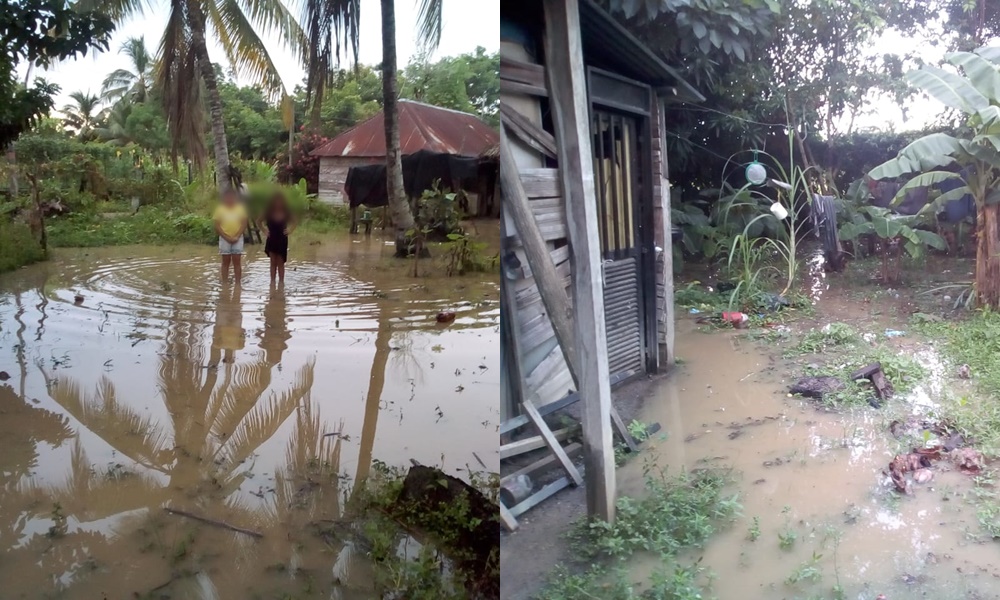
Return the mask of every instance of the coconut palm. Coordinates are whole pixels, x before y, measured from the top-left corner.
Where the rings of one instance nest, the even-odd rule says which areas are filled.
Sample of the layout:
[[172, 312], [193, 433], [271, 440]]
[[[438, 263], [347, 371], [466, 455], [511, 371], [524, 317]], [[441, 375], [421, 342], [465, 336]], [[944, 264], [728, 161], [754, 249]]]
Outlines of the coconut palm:
[[88, 141], [95, 138], [95, 130], [102, 121], [104, 114], [100, 108], [101, 98], [88, 92], [76, 91], [69, 95], [74, 102], [63, 107], [64, 121], [66, 126], [74, 131], [81, 140]]
[[[154, 84], [161, 94], [172, 142], [172, 153], [174, 160], [182, 149], [196, 165], [203, 165], [206, 157], [203, 141], [205, 110], [207, 105], [211, 128], [213, 152], [218, 185], [224, 190], [231, 185], [230, 161], [216, 71], [207, 48], [207, 37], [212, 34], [223, 50], [226, 59], [238, 75], [254, 81], [275, 97], [282, 93], [282, 85], [277, 70], [261, 38], [261, 34], [276, 33], [290, 48], [299, 49], [302, 39], [301, 28], [281, 0], [166, 0], [169, 4], [169, 13], [155, 61]], [[140, 15], [149, 3], [130, 0], [82, 0], [75, 5], [81, 9], [100, 10], [120, 24]]]
[[955, 180], [962, 184], [958, 188], [943, 194], [925, 210], [943, 209], [945, 203], [971, 194], [975, 202], [977, 213], [977, 247], [975, 289], [979, 305], [996, 309], [1000, 306], [1000, 190], [1000, 62], [1000, 47], [987, 47], [971, 52], [956, 52], [945, 55], [946, 61], [965, 75], [929, 65], [907, 74], [909, 82], [947, 106], [962, 112], [966, 117], [971, 135], [961, 138], [942, 133], [931, 134], [917, 140], [903, 149], [897, 157], [873, 169], [869, 174], [874, 179], [913, 177], [897, 194], [895, 202], [900, 201], [909, 190]]
[[[385, 126], [388, 203], [393, 222], [396, 228], [397, 256], [406, 256], [409, 252], [409, 238], [415, 222], [403, 185], [397, 102], [398, 92], [394, 0], [381, 0], [383, 56], [382, 69], [384, 122]], [[315, 107], [322, 103], [324, 88], [341, 53], [350, 49], [357, 63], [359, 36], [360, 0], [305, 0], [305, 25], [309, 41], [307, 86], [315, 96]], [[440, 43], [443, 0], [420, 0], [418, 31], [419, 42], [429, 51], [435, 50]]]
[[130, 69], [118, 69], [109, 74], [105, 79], [102, 85], [102, 95], [105, 100], [112, 101], [122, 98], [127, 98], [134, 102], [145, 102], [149, 97], [151, 89], [153, 74], [153, 60], [145, 45], [144, 36], [137, 37], [130, 37], [124, 41], [119, 50], [119, 54], [125, 54], [130, 60]]

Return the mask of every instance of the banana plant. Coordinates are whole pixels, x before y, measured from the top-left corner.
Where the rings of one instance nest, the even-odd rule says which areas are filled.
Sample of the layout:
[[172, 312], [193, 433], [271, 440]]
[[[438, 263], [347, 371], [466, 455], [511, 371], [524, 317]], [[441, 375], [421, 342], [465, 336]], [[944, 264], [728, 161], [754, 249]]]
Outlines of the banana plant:
[[962, 185], [939, 196], [928, 210], [940, 210], [947, 202], [959, 199], [968, 194], [974, 198], [977, 212], [977, 252], [975, 285], [979, 305], [1000, 308], [1000, 184], [1000, 65], [1000, 47], [984, 47], [971, 52], [955, 52], [944, 55], [953, 70], [927, 65], [906, 75], [909, 82], [943, 104], [964, 113], [971, 134], [963, 138], [941, 133], [930, 134], [908, 145], [894, 158], [873, 169], [869, 174], [874, 179], [911, 178], [899, 191], [893, 202], [899, 203], [910, 189], [936, 185], [956, 178]]
[[902, 240], [903, 247], [914, 259], [922, 256], [928, 247], [944, 251], [948, 247], [942, 237], [933, 232], [916, 228], [919, 217], [913, 216], [894, 215], [888, 209], [872, 206], [862, 207], [862, 212], [867, 216], [867, 220], [860, 219], [843, 223], [839, 229], [840, 238], [845, 241], [852, 241], [864, 235], [874, 235], [886, 241], [898, 238]]

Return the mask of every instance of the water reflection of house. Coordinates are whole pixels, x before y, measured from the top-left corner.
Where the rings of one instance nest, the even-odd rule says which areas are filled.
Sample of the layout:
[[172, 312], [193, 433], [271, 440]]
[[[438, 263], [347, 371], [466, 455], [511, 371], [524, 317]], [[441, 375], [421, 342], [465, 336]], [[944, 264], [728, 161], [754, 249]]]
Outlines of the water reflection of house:
[[[464, 178], [455, 173], [455, 164], [462, 159], [469, 161], [474, 173], [480, 153], [497, 143], [497, 132], [474, 115], [408, 100], [400, 100], [398, 106], [401, 149], [404, 161], [420, 152], [440, 156], [437, 177], [443, 181], [455, 180], [454, 190]], [[360, 185], [356, 189], [366, 191], [365, 195], [381, 193], [381, 197], [385, 196], [384, 169], [386, 158], [384, 115], [381, 111], [376, 115], [341, 134], [326, 144], [314, 150], [311, 154], [320, 158], [318, 198], [322, 201], [335, 204], [365, 205], [371, 207], [385, 205], [366, 198], [349, 198], [345, 191], [349, 172], [352, 167], [373, 167], [371, 181], [379, 181], [376, 171], [382, 166], [381, 189], [373, 185], [371, 191]], [[472, 196], [478, 195], [478, 183], [472, 182], [465, 185]], [[419, 196], [424, 186], [418, 186], [415, 195]], [[422, 163], [413, 167], [413, 172], [421, 168]]]
[[[673, 305], [672, 258], [669, 249], [670, 211], [662, 114], [675, 102], [701, 100], [702, 96], [591, 0], [505, 1], [501, 13], [501, 114], [503, 125], [500, 161], [504, 235], [503, 278], [505, 398], [502, 417], [512, 420], [524, 400], [540, 406], [560, 401], [576, 386], [561, 349], [560, 328], [574, 338], [577, 378], [580, 382], [588, 485], [602, 477], [613, 498], [613, 456], [606, 428], [610, 409], [609, 384], [665, 368], [673, 361]], [[569, 289], [573, 315], [564, 319], [570, 303], [562, 291]], [[512, 162], [517, 172], [504, 170]]]

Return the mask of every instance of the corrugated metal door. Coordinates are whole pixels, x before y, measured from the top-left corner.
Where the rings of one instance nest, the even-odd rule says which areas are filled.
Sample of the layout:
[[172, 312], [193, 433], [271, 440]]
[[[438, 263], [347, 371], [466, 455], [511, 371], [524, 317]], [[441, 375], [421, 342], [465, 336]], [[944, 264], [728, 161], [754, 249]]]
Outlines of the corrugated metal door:
[[605, 315], [610, 375], [622, 378], [644, 370], [643, 309], [640, 292], [642, 288], [640, 261], [641, 245], [638, 234], [638, 204], [640, 181], [640, 166], [638, 119], [615, 112], [594, 109], [592, 118], [593, 144], [595, 159], [594, 171], [596, 183], [603, 265]]

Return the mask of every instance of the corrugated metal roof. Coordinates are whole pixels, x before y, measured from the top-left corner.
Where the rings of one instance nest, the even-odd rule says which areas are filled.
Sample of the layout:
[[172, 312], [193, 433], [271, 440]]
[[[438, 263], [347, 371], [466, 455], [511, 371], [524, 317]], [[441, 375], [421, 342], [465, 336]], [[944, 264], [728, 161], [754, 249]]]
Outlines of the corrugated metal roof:
[[[422, 150], [465, 156], [476, 156], [499, 142], [499, 133], [473, 115], [418, 102], [401, 99], [398, 104], [400, 139], [402, 154], [407, 155]], [[386, 155], [383, 111], [343, 133], [324, 145], [311, 152], [313, 156], [381, 157]]]

